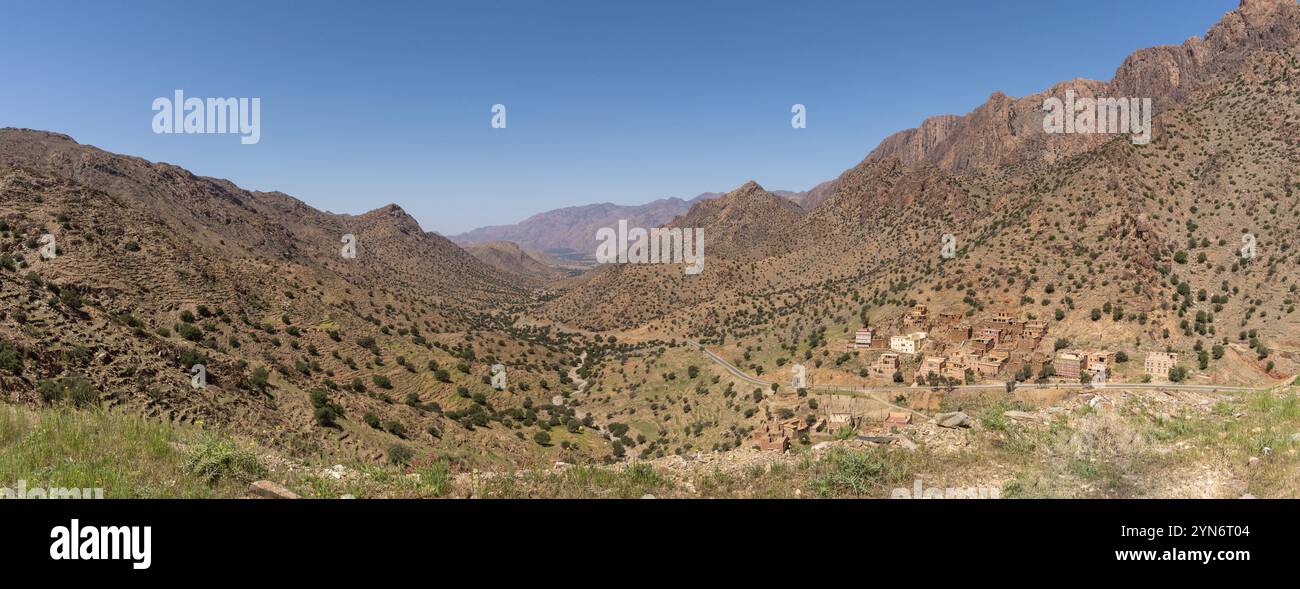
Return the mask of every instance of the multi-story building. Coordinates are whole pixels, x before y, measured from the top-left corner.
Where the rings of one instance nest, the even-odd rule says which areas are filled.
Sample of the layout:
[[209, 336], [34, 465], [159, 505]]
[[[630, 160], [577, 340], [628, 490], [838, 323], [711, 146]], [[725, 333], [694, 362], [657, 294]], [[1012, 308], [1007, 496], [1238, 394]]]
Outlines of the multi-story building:
[[1047, 321], [1041, 320], [1027, 321], [1024, 326], [1024, 333], [1025, 337], [1033, 339], [1040, 339], [1046, 335], [1048, 326]]
[[887, 376], [891, 376], [898, 371], [900, 366], [899, 355], [895, 353], [883, 353], [870, 368], [871, 372], [877, 375]]
[[875, 328], [869, 327], [865, 327], [857, 330], [855, 334], [854, 343], [854, 347], [860, 349], [868, 349], [872, 347], [872, 343], [875, 338], [876, 334]]
[[898, 353], [911, 354], [915, 354], [917, 349], [917, 341], [908, 335], [897, 335], [890, 338], [890, 349]]
[[1086, 354], [1087, 360], [1087, 365], [1083, 368], [1095, 376], [1099, 374], [1109, 374], [1111, 368], [1113, 353], [1104, 351], [1091, 351]]
[[922, 377], [927, 377], [931, 372], [937, 376], [942, 376], [947, 363], [947, 359], [941, 356], [926, 356], [923, 360], [918, 370], [918, 375]]
[[949, 358], [940, 374], [946, 379], [951, 379], [959, 381], [964, 381], [968, 366], [964, 361], [960, 361], [959, 356], [956, 358]]
[[1079, 379], [1083, 373], [1089, 374], [1094, 377], [1104, 374], [1109, 374], [1112, 364], [1113, 352], [1092, 350], [1086, 351], [1079, 351], [1066, 351], [1059, 353], [1053, 363], [1055, 376], [1071, 379]]
[[929, 329], [929, 322], [928, 307], [924, 304], [917, 304], [904, 318], [904, 324], [905, 328], [914, 328]]
[[973, 367], [977, 374], [987, 377], [996, 376], [1000, 371], [1005, 362], [1005, 360], [990, 357], [986, 357], [974, 363]]
[[1144, 366], [1145, 373], [1153, 377], [1162, 379], [1167, 378], [1170, 371], [1177, 366], [1177, 362], [1178, 358], [1176, 354], [1161, 352], [1150, 352], [1147, 357]]
[[1085, 354], [1071, 351], [1066, 351], [1058, 354], [1053, 363], [1054, 372], [1056, 376], [1069, 379], [1078, 379], [1082, 371], [1086, 370], [1087, 366], [1087, 358]]
[[997, 347], [1002, 341], [1004, 330], [1000, 328], [985, 328], [980, 331], [980, 338], [991, 340], [993, 347]]

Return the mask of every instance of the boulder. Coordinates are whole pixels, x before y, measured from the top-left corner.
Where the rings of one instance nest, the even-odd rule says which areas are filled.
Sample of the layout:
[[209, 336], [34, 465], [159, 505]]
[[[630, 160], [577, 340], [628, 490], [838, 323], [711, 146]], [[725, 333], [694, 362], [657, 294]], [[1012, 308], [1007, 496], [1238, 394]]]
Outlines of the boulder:
[[959, 412], [942, 413], [936, 414], [934, 418], [938, 426], [947, 428], [970, 427], [971, 423], [971, 417], [963, 412]]
[[260, 480], [252, 483], [249, 489], [250, 494], [257, 497], [272, 499], [297, 499], [300, 497], [279, 484], [265, 480]]
[[1037, 414], [1021, 411], [1012, 410], [1004, 412], [1005, 417], [1016, 420], [1042, 420], [1043, 418]]

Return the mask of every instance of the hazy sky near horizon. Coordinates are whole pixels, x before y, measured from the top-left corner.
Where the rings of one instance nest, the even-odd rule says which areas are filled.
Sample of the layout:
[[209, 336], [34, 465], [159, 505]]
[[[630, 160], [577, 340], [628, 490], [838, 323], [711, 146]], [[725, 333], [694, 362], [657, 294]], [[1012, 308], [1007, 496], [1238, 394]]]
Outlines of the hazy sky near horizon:
[[[1020, 97], [1073, 77], [1108, 79], [1131, 51], [1201, 35], [1238, 0], [1094, 0], [1084, 3], [1039, 0], [737, 1], [254, 2], [55, 1], [4, 2], [5, 32], [0, 38], [0, 125], [56, 131], [110, 151], [173, 163], [202, 175], [227, 178], [248, 189], [284, 191], [320, 209], [355, 214], [396, 202], [431, 230], [453, 235], [482, 225], [512, 223], [544, 210], [598, 202], [637, 204], [660, 198], [729, 190], [753, 178], [768, 189], [804, 190], [858, 163], [883, 137], [937, 114], [969, 112], [998, 90]], [[245, 146], [233, 135], [155, 135], [152, 102], [177, 89], [193, 97], [260, 97], [261, 142]], [[791, 129], [791, 105], [807, 106], [807, 129]], [[507, 129], [492, 129], [491, 105], [507, 106]]]

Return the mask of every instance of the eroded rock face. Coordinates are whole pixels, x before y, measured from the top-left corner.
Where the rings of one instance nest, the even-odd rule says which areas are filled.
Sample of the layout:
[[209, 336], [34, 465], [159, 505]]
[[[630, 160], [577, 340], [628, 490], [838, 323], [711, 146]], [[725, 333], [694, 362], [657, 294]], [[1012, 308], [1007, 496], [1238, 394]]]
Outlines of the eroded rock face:
[[885, 139], [866, 159], [873, 162], [895, 157], [908, 166], [933, 165], [948, 172], [1033, 161], [1049, 163], [1089, 150], [1114, 137], [1102, 134], [1046, 134], [1042, 129], [1044, 98], [1063, 96], [1068, 89], [1086, 97], [1151, 97], [1158, 117], [1162, 104], [1178, 100], [1191, 91], [1214, 80], [1218, 74], [1234, 70], [1250, 52], [1260, 49], [1285, 49], [1300, 46], [1300, 6], [1293, 0], [1243, 0], [1238, 9], [1229, 13], [1202, 38], [1193, 37], [1181, 45], [1153, 47], [1134, 52], [1123, 63], [1109, 82], [1079, 79], [1062, 82], [1044, 92], [1016, 99], [999, 92], [973, 111], [963, 116], [947, 115], [928, 118], [920, 127], [899, 132]]

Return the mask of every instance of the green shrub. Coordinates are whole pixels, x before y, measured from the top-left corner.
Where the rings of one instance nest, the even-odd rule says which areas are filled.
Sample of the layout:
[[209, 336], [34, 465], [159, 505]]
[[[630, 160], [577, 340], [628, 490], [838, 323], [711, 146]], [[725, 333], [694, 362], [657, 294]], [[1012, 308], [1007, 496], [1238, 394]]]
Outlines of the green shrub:
[[80, 309], [83, 305], [83, 300], [78, 289], [70, 286], [60, 290], [59, 294], [59, 298], [62, 303], [71, 309]]
[[311, 400], [313, 405], [315, 418], [318, 424], [324, 427], [332, 427], [336, 424], [336, 420], [343, 414], [343, 408], [329, 398], [328, 392], [322, 389], [315, 389], [310, 392]]
[[413, 456], [413, 452], [406, 446], [402, 444], [393, 444], [389, 449], [388, 455], [390, 463], [397, 465], [404, 465], [408, 464]]
[[196, 349], [184, 349], [180, 355], [180, 365], [184, 368], [188, 369], [196, 364], [207, 365], [208, 361], [206, 355]]
[[198, 342], [204, 338], [201, 330], [193, 325], [188, 323], [180, 323], [175, 326], [177, 334], [189, 341]]
[[46, 403], [51, 405], [65, 403], [75, 407], [83, 407], [97, 405], [99, 401], [99, 391], [86, 379], [78, 377], [62, 377], [58, 381], [44, 380], [37, 383], [37, 392]]
[[187, 449], [183, 467], [186, 472], [202, 480], [211, 486], [223, 480], [243, 483], [252, 481], [264, 475], [266, 471], [254, 452], [238, 447], [231, 441], [213, 436], [208, 436]]
[[258, 366], [253, 372], [251, 376], [251, 383], [260, 390], [264, 390], [267, 388], [269, 380], [269, 373], [267, 368]]
[[23, 352], [15, 344], [8, 342], [0, 341], [0, 368], [15, 375], [21, 375], [23, 367]]

